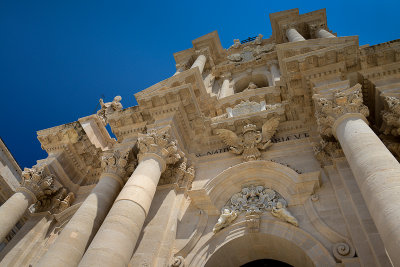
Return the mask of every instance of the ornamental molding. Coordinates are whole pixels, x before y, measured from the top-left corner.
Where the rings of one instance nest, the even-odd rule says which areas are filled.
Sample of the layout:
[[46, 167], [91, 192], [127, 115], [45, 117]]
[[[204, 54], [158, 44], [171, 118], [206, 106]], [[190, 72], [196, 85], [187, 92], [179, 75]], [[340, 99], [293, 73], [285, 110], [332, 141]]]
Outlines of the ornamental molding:
[[46, 198], [54, 194], [59, 189], [55, 183], [55, 175], [52, 174], [48, 175], [45, 173], [44, 166], [34, 166], [31, 168], [25, 168], [21, 175], [22, 179], [20, 188], [17, 189], [17, 191], [24, 191], [24, 192], [28, 191], [34, 198], [34, 202], [41, 201]]
[[250, 231], [257, 231], [259, 223], [257, 220], [257, 216], [250, 216], [253, 215], [259, 215], [267, 210], [274, 216], [297, 227], [298, 225], [298, 221], [287, 209], [287, 202], [277, 191], [260, 185], [252, 185], [241, 188], [243, 189], [239, 192], [234, 194], [222, 209], [221, 214], [212, 231], [215, 233], [228, 226], [237, 218], [240, 213], [246, 213], [246, 222], [250, 227]]
[[341, 91], [337, 91], [328, 95], [314, 94], [313, 98], [315, 105], [315, 115], [317, 122], [319, 131], [322, 137], [333, 137], [332, 126], [337, 119], [343, 115], [347, 113], [361, 113], [364, 117], [368, 117], [369, 111], [367, 107], [363, 104], [363, 100], [360, 83], [350, 88]]
[[187, 162], [187, 158], [183, 157], [181, 160], [174, 164], [168, 165], [166, 169], [162, 174], [158, 185], [175, 184], [180, 188], [183, 188], [189, 191], [192, 187], [192, 183], [194, 179], [195, 175], [195, 169], [193, 165], [189, 166]]
[[231, 130], [223, 129], [218, 129], [214, 131], [223, 141], [229, 147], [230, 151], [235, 154], [242, 155], [244, 161], [251, 161], [255, 160], [260, 159], [261, 155], [260, 150], [264, 150], [271, 145], [271, 139], [275, 133], [278, 127], [279, 123], [279, 117], [273, 117], [267, 121], [263, 124], [261, 132], [257, 130], [257, 126], [250, 123], [244, 126], [243, 127], [243, 132], [239, 136]]

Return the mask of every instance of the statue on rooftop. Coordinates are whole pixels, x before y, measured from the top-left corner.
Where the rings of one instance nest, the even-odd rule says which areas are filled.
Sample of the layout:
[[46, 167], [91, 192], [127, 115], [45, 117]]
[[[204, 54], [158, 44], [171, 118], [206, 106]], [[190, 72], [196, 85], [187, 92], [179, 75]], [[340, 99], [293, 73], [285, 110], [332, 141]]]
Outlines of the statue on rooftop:
[[104, 103], [103, 99], [101, 99], [99, 100], [101, 107], [101, 108], [98, 112], [97, 110], [97, 115], [101, 118], [105, 125], [106, 124], [108, 123], [108, 116], [115, 112], [116, 111], [122, 110], [123, 107], [121, 103], [120, 102], [122, 98], [120, 97], [122, 96], [116, 96], [112, 102], [110, 102]]

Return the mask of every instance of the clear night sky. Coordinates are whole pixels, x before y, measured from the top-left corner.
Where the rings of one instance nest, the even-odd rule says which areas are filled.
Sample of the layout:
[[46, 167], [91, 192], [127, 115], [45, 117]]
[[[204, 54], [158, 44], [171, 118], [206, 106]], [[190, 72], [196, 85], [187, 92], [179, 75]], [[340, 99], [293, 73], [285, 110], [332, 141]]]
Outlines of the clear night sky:
[[400, 38], [399, 1], [388, 1], [287, 1], [187, 1], [73, 1], [34, 1], [0, 0], [0, 90], [1, 94], [0, 135], [22, 168], [34, 165], [36, 161], [47, 156], [41, 149], [35, 131], [75, 121], [81, 117], [95, 113], [101, 94], [108, 103], [116, 95], [122, 95], [122, 103], [125, 108], [136, 104], [133, 94], [175, 73], [175, 65], [172, 53], [192, 47], [190, 41], [217, 29], [224, 48], [228, 48], [235, 38], [243, 39], [262, 33], [266, 39], [272, 34], [268, 14], [297, 7], [303, 13], [323, 8], [327, 8], [328, 27], [340, 36], [359, 35], [360, 44], [376, 44]]

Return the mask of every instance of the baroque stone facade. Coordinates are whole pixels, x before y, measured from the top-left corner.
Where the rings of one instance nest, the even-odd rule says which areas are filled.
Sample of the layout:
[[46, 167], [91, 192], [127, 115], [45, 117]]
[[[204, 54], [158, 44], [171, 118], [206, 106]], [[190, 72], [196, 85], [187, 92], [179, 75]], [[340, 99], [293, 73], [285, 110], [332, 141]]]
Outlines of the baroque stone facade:
[[[303, 14], [294, 9], [270, 14], [272, 36], [264, 39], [261, 34], [245, 41], [234, 39], [232, 47], [223, 49], [216, 31], [193, 40], [193, 47], [174, 54], [177, 71], [171, 77], [135, 94], [139, 106], [122, 108], [123, 99], [117, 95], [111, 103], [100, 100], [101, 108], [97, 113], [70, 123], [39, 131], [38, 138], [49, 157], [38, 161], [36, 166], [21, 171], [2, 142], [0, 177], [1, 192], [0, 221], [0, 266], [239, 266], [257, 260], [276, 260], [295, 266], [400, 266], [400, 210], [398, 206], [400, 199], [400, 100], [400, 40], [370, 46], [359, 46], [357, 36], [339, 37], [328, 28], [325, 9]], [[111, 138], [106, 128], [108, 124], [116, 138]]]

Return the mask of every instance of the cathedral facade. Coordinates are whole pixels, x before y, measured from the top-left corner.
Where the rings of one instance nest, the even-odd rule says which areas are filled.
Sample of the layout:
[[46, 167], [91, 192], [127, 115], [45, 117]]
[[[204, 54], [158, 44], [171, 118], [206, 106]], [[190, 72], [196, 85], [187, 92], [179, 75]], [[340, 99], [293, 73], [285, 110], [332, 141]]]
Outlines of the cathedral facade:
[[[171, 77], [135, 94], [139, 106], [123, 108], [119, 95], [111, 102], [100, 100], [101, 108], [97, 113], [70, 123], [39, 131], [38, 138], [48, 157], [21, 171], [3, 144], [1, 157], [0, 266], [68, 267], [111, 266], [253, 266], [275, 262], [291, 266], [400, 266], [400, 139], [400, 39], [376, 45], [359, 45], [357, 36], [342, 37], [328, 28], [325, 9], [299, 15], [298, 8], [270, 14], [272, 37], [265, 38], [261, 35], [241, 41], [236, 39], [229, 49], [222, 48], [217, 32], [213, 32], [192, 41], [193, 47], [174, 54], [177, 71]], [[113, 139], [106, 128], [107, 124], [112, 128]]]

